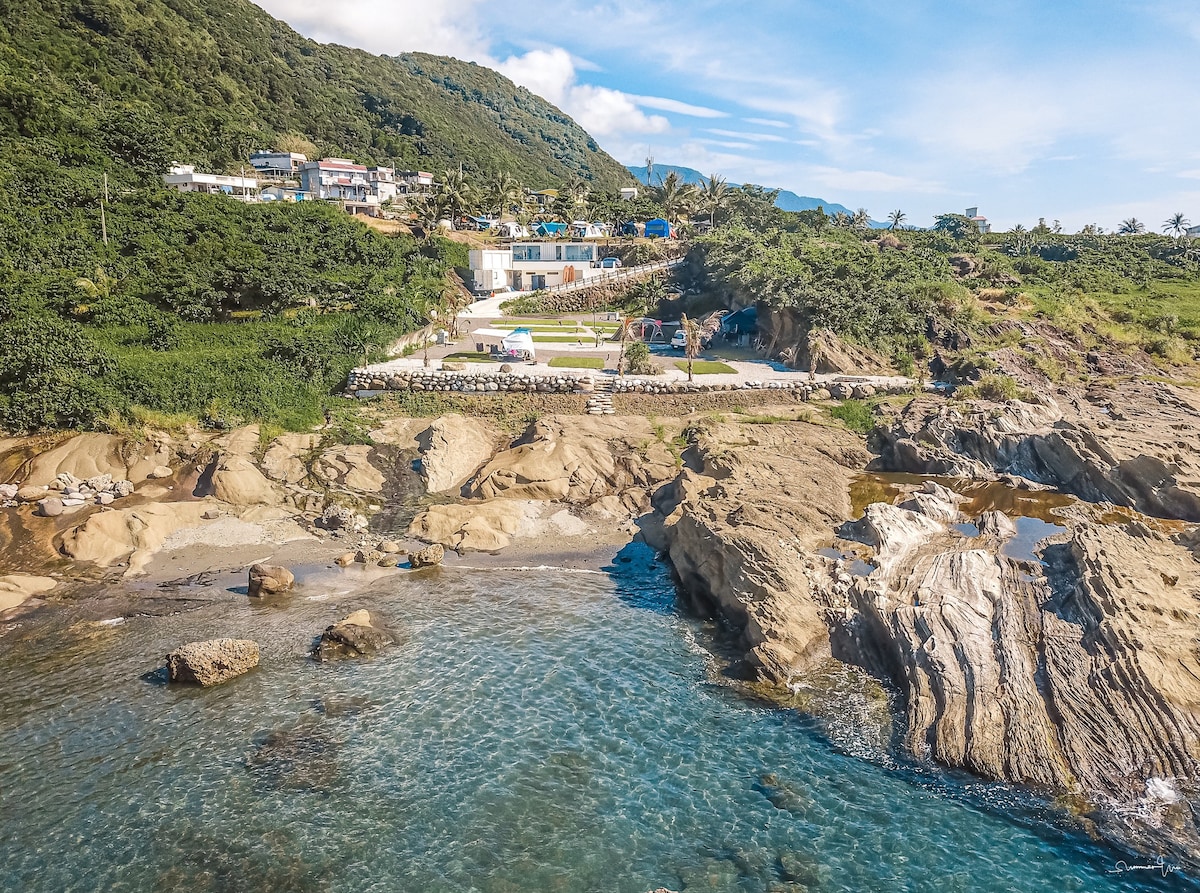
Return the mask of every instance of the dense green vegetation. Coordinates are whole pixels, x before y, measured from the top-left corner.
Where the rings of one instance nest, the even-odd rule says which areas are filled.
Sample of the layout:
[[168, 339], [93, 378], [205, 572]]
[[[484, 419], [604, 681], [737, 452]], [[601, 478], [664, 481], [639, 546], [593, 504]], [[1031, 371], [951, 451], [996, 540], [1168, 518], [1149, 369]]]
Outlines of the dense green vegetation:
[[429, 319], [431, 310], [450, 302], [445, 272], [467, 264], [464, 245], [383, 236], [324, 204], [244, 205], [222, 197], [184, 196], [163, 189], [159, 177], [174, 160], [211, 170], [238, 171], [252, 150], [273, 148], [439, 171], [461, 165], [468, 176], [513, 175], [540, 186], [571, 178], [597, 189], [612, 189], [632, 178], [563, 113], [489, 69], [422, 53], [389, 58], [307, 40], [245, 0], [55, 0], [31, 6], [0, 0], [0, 383], [0, 426], [13, 431], [60, 427], [116, 427], [149, 418], [193, 418], [216, 426], [254, 419], [291, 427], [312, 425], [347, 370]]
[[314, 145], [318, 152], [439, 172], [462, 163], [467, 172], [506, 171], [531, 182], [579, 177], [607, 190], [633, 181], [631, 176], [564, 113], [488, 68], [447, 58], [415, 53], [390, 58], [308, 40], [245, 0], [50, 0], [32, 5], [0, 0], [0, 132], [21, 142], [19, 160], [49, 167], [113, 168], [153, 178], [172, 160], [197, 163], [207, 169], [237, 168], [252, 150]]
[[86, 208], [47, 217], [41, 227], [18, 226], [19, 210], [0, 192], [0, 215], [6, 235], [0, 247], [0, 422], [11, 431], [61, 427], [117, 427], [149, 411], [186, 414], [217, 426], [256, 418], [288, 427], [304, 427], [320, 419], [323, 402], [354, 364], [379, 353], [393, 338], [422, 324], [428, 308], [442, 300], [447, 252], [441, 239], [421, 245], [412, 238], [383, 236], [328, 205], [316, 204], [244, 206], [219, 196], [184, 195], [149, 189], [116, 199], [107, 213], [108, 245], [104, 244]]
[[828, 330], [842, 338], [889, 355], [902, 371], [911, 372], [914, 358], [928, 354], [930, 338], [952, 335], [952, 344], [975, 341], [980, 349], [989, 346], [987, 330], [999, 316], [1049, 321], [1091, 344], [1101, 342], [1139, 348], [1170, 363], [1189, 363], [1200, 349], [1200, 251], [1188, 240], [1161, 236], [1033, 233], [1022, 231], [981, 236], [973, 227], [883, 233], [821, 220], [815, 211], [792, 215], [787, 228], [728, 225], [696, 240], [687, 270], [694, 279], [730, 304], [757, 303], [791, 317], [799, 341], [818, 330]]

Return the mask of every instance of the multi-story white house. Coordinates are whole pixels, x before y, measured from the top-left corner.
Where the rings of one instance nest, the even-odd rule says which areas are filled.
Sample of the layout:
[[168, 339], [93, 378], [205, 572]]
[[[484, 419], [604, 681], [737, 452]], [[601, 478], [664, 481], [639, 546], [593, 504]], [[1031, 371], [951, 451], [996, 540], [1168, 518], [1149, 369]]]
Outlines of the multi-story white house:
[[978, 214], [978, 207], [966, 208], [965, 216], [975, 222], [979, 228], [979, 232], [983, 234], [990, 233], [990, 224], [987, 218]]
[[[349, 159], [327, 158], [317, 161], [308, 161], [300, 165], [299, 172], [301, 191], [315, 198], [339, 203], [348, 212], [378, 217], [381, 200], [377, 187], [379, 179], [372, 179], [372, 170]], [[374, 169], [376, 173], [382, 169]]]
[[398, 193], [407, 194], [428, 194], [434, 191], [434, 175], [428, 172], [416, 171], [400, 171], [395, 174]]
[[184, 192], [210, 194], [223, 194], [244, 202], [259, 202], [259, 183], [255, 177], [235, 176], [197, 172], [194, 165], [174, 164], [168, 173], [163, 175], [163, 181], [166, 186]]
[[595, 242], [521, 241], [503, 249], [485, 249], [469, 251], [469, 259], [475, 291], [479, 293], [501, 290], [507, 287], [518, 291], [537, 290], [588, 278], [602, 272], [596, 265], [599, 247]]
[[307, 156], [300, 153], [258, 151], [251, 154], [249, 158], [250, 163], [262, 179], [279, 180], [289, 180], [297, 178], [300, 167], [308, 161]]

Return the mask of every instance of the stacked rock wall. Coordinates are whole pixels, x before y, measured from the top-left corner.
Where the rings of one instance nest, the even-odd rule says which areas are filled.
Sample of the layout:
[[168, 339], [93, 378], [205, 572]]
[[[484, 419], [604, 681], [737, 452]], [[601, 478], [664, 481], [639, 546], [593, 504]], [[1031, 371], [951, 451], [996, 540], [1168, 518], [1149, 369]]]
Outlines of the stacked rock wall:
[[559, 393], [590, 392], [593, 388], [592, 376], [542, 375], [530, 375], [514, 372], [445, 371], [420, 369], [389, 372], [380, 370], [357, 369], [350, 372], [347, 389], [351, 396], [360, 391], [431, 391], [476, 393], [485, 392], [528, 392]]

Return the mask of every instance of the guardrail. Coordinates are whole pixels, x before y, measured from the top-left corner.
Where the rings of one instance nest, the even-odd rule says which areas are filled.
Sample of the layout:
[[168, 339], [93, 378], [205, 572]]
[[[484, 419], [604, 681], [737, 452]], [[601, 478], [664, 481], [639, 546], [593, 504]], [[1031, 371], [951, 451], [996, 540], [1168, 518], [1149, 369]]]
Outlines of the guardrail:
[[595, 276], [588, 277], [571, 282], [548, 287], [538, 290], [549, 294], [559, 294], [608, 283], [616, 282], [639, 277], [645, 274], [674, 267], [682, 263], [684, 258], [678, 258], [627, 268], [621, 268]]

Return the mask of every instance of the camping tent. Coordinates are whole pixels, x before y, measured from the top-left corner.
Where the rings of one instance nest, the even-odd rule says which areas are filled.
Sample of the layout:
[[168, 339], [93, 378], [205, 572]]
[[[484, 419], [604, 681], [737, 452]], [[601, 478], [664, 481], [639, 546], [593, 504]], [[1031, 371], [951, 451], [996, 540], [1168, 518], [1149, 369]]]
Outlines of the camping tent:
[[509, 238], [527, 238], [529, 234], [526, 228], [515, 222], [510, 221], [498, 224], [498, 230], [501, 236]]
[[644, 232], [646, 237], [670, 238], [673, 234], [671, 226], [668, 221], [662, 218], [655, 218], [646, 222]]
[[633, 221], [626, 221], [619, 227], [619, 235], [624, 236], [631, 236], [635, 237], [640, 235], [639, 225]]
[[590, 223], [586, 221], [576, 221], [571, 224], [571, 235], [580, 238], [601, 238], [605, 235], [602, 229], [598, 225]]
[[535, 229], [535, 234], [544, 237], [557, 237], [566, 233], [568, 224], [556, 222], [543, 222], [538, 224]]
[[537, 359], [532, 334], [530, 329], [522, 327], [516, 329], [502, 339], [501, 345], [504, 354], [515, 359]]

